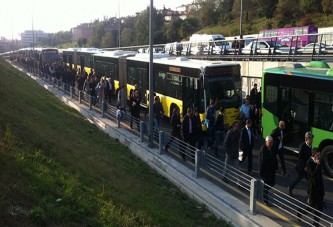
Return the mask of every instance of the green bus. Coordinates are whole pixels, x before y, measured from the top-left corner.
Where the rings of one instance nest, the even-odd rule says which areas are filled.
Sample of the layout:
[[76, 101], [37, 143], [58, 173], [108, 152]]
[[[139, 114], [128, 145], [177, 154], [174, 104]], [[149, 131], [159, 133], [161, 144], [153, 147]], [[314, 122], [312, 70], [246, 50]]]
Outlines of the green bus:
[[325, 171], [329, 176], [333, 177], [333, 70], [326, 62], [320, 61], [313, 61], [304, 66], [299, 63], [288, 63], [283, 67], [270, 68], [264, 70], [262, 78], [262, 119], [263, 135], [267, 137], [278, 124], [279, 120], [283, 120], [286, 124], [285, 135], [285, 142], [286, 148], [297, 153], [300, 145], [304, 140], [305, 132], [310, 131], [314, 134], [313, 147], [318, 147], [321, 151]]

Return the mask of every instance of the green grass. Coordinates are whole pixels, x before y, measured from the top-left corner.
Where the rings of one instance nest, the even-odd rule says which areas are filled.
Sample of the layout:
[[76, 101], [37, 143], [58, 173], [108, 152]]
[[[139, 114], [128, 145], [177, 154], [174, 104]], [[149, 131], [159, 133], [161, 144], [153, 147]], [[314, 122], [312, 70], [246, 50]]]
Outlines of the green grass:
[[227, 226], [225, 222], [216, 218], [201, 204], [197, 203], [184, 194], [167, 180], [159, 175], [131, 153], [129, 149], [99, 130], [82, 117], [78, 112], [66, 106], [51, 94], [46, 91], [25, 75], [12, 67], [1, 59], [0, 64], [0, 180], [0, 226], [48, 226], [52, 225], [67, 226]]

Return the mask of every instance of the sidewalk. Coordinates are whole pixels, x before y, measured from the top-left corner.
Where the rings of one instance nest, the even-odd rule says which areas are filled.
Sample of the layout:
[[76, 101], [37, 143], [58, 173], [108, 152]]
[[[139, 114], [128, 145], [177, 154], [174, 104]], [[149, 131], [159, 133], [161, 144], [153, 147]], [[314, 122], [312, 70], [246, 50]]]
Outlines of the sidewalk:
[[79, 111], [82, 115], [112, 137], [117, 139], [126, 146], [137, 156], [162, 175], [168, 179], [177, 186], [184, 192], [197, 201], [206, 205], [209, 210], [219, 217], [229, 222], [235, 226], [280, 226], [279, 224], [260, 214], [255, 215], [251, 215], [248, 211], [249, 206], [243, 202], [229, 194], [221, 188], [204, 178], [195, 178], [194, 171], [167, 155], [159, 155], [158, 148], [153, 149], [149, 148], [146, 142], [141, 143], [139, 137], [131, 133], [126, 129], [117, 127], [117, 123], [105, 118], [101, 118], [101, 114], [89, 109], [89, 107], [79, 103], [78, 100], [72, 99], [61, 91], [37, 77], [27, 74], [34, 80], [61, 100], [67, 105]]

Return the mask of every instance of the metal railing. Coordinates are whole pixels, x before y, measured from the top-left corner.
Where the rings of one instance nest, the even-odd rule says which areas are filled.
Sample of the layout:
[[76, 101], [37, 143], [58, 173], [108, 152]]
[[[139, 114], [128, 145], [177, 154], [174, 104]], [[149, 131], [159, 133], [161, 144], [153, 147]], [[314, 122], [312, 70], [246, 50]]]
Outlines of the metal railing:
[[[189, 160], [192, 164], [189, 168], [193, 168], [194, 174], [196, 178], [208, 176], [210, 174], [219, 179], [222, 179], [229, 184], [235, 185], [247, 195], [250, 214], [254, 215], [258, 213], [258, 206], [259, 202], [264, 200], [264, 194], [268, 194], [266, 198], [275, 209], [297, 220], [310, 225], [327, 226], [333, 227], [333, 217], [314, 209], [308, 205], [266, 184], [260, 179], [256, 179], [237, 168], [228, 165], [223, 161], [210, 154], [203, 149], [198, 149], [197, 147], [184, 142], [182, 138], [174, 137], [165, 129], [153, 127], [153, 136], [155, 145], [159, 150], [158, 155], [163, 155], [167, 154], [179, 160]], [[128, 112], [123, 112], [121, 119], [117, 119], [116, 114], [117, 108], [109, 103], [106, 103], [103, 97], [92, 96], [71, 86], [67, 85], [61, 81], [43, 72], [37, 74], [44, 83], [52, 86], [71, 98], [79, 101], [79, 103], [86, 105], [91, 110], [97, 111], [101, 116], [118, 123], [118, 127], [125, 127], [133, 133], [139, 136], [141, 142], [148, 141], [149, 136], [148, 123], [134, 117]], [[27, 71], [32, 72], [29, 67]], [[315, 214], [315, 220], [313, 217]]]

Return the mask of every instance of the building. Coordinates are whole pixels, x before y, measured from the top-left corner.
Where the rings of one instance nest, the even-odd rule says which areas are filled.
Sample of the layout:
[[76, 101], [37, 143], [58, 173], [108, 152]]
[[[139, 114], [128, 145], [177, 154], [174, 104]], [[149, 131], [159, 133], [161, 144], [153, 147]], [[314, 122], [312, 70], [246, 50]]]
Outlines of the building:
[[[24, 47], [32, 46], [34, 41], [36, 43], [38, 39], [43, 38], [46, 36], [46, 35], [47, 34], [40, 30], [27, 30], [22, 33], [21, 34], [21, 42], [23, 47]], [[34, 35], [34, 39], [33, 37]]]
[[73, 41], [77, 41], [81, 38], [83, 39], [87, 39], [93, 34], [93, 30], [92, 23], [83, 23], [76, 27], [72, 28], [72, 33]]

